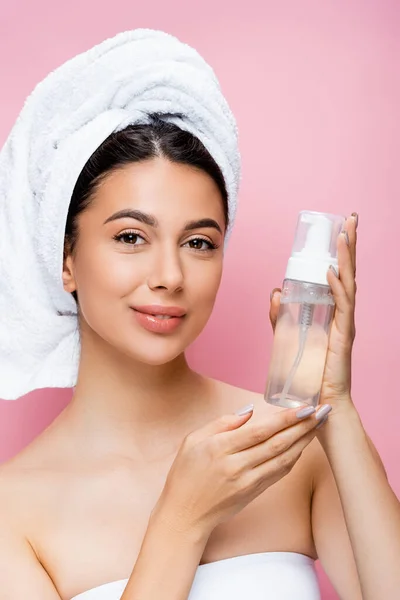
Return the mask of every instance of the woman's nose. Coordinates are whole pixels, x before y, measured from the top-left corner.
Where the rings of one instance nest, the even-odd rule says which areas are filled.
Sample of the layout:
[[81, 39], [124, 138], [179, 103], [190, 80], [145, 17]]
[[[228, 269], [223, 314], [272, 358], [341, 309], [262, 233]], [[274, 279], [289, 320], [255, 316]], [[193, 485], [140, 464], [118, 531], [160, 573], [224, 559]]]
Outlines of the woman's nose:
[[147, 281], [150, 289], [165, 289], [171, 293], [179, 291], [183, 289], [183, 272], [178, 250], [169, 250], [163, 249], [154, 256], [151, 272]]

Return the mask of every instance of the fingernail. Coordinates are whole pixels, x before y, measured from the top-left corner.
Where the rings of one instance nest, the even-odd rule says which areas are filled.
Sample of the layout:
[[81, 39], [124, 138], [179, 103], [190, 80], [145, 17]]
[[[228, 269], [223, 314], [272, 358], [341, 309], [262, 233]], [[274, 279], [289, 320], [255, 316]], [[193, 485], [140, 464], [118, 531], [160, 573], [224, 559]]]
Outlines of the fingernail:
[[333, 265], [330, 265], [329, 268], [335, 275], [337, 277], [338, 277], [338, 273], [336, 269]]
[[253, 411], [254, 407], [254, 404], [250, 404], [237, 411], [235, 415], [242, 416], [249, 413]]
[[330, 405], [324, 405], [316, 411], [316, 420], [319, 421], [320, 421], [331, 412], [332, 408], [332, 406]]
[[281, 292], [281, 289], [279, 288], [274, 288], [271, 293], [270, 295], [270, 299], [272, 302], [272, 299], [275, 293], [277, 292]]
[[305, 407], [300, 410], [296, 413], [296, 417], [299, 419], [302, 419], [307, 417], [311, 415], [315, 412], [315, 408], [311, 406], [309, 407]]
[[354, 211], [351, 215], [355, 220], [356, 224], [356, 227], [357, 229], [359, 217], [357, 213], [355, 212]]
[[348, 233], [346, 230], [344, 230], [341, 232], [345, 238], [346, 242], [346, 243], [349, 247], [350, 243]]
[[329, 415], [328, 415], [324, 417], [320, 423], [319, 421], [319, 424], [315, 427], [315, 431], [316, 430], [320, 428], [325, 424], [329, 417]]

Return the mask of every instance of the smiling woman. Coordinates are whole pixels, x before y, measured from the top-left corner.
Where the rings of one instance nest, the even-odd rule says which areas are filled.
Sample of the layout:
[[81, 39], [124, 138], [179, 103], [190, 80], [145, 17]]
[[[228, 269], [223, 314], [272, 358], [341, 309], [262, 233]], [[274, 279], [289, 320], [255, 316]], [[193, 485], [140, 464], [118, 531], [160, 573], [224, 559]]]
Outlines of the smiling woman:
[[[186, 350], [204, 328], [212, 312], [222, 276], [224, 249], [235, 217], [240, 168], [236, 124], [212, 70], [194, 50], [162, 32], [137, 31], [120, 34], [51, 73], [28, 100], [0, 157], [0, 225], [7, 223], [0, 238], [0, 281], [7, 282], [0, 292], [0, 393], [11, 399], [41, 386], [73, 387], [72, 401], [45, 431], [0, 470], [0, 599], [27, 600], [101, 600], [320, 600], [314, 560], [320, 558], [342, 600], [396, 598], [400, 587], [400, 510], [376, 452], [366, 434], [351, 397], [351, 359], [354, 336], [357, 217], [349, 217], [338, 243], [340, 277], [326, 273], [337, 307], [330, 339], [321, 397], [325, 405], [284, 410], [265, 403], [263, 396], [195, 373], [186, 360]], [[274, 327], [280, 305], [277, 293], [271, 299], [270, 320]]]
[[[151, 364], [159, 364], [175, 358], [197, 337], [207, 322], [213, 307], [222, 272], [223, 242], [229, 219], [226, 187], [220, 169], [202, 143], [191, 134], [152, 115], [149, 124], [131, 126], [110, 136], [95, 152], [82, 170], [74, 189], [66, 223], [63, 278], [64, 288], [72, 294], [77, 302], [84, 355], [88, 337], [96, 335], [127, 355]], [[169, 335], [168, 342], [162, 343], [148, 332]]]

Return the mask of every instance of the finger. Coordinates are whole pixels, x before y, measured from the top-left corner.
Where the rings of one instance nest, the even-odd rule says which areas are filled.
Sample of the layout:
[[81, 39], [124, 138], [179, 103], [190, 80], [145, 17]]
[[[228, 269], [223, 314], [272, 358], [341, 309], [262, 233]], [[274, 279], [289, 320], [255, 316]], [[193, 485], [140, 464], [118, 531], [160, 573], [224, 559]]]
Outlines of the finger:
[[353, 261], [349, 235], [345, 228], [339, 236], [337, 244], [338, 254], [339, 278], [343, 284], [345, 291], [349, 298], [349, 299], [354, 300], [355, 296], [355, 282]]
[[270, 300], [270, 307], [269, 316], [273, 332], [275, 332], [275, 329], [279, 311], [280, 304], [281, 290], [280, 288], [274, 288], [271, 293]]
[[254, 405], [251, 404], [234, 414], [226, 414], [208, 423], [204, 426], [191, 432], [187, 437], [190, 438], [191, 443], [197, 443], [213, 435], [229, 431], [232, 431], [240, 427], [250, 420], [253, 414]]
[[356, 276], [356, 256], [357, 236], [358, 218], [358, 214], [354, 212], [349, 218], [347, 223], [346, 230], [348, 231], [352, 261], [354, 272], [354, 276]]
[[[279, 455], [287, 452], [291, 447], [295, 445], [301, 440], [308, 439], [310, 435], [312, 439], [316, 434], [316, 428], [320, 422], [313, 416], [300, 423], [286, 429], [278, 433], [262, 443], [236, 454], [239, 460], [248, 467], [256, 467], [265, 462], [273, 459]], [[305, 445], [310, 442], [303, 441]]]
[[[294, 409], [287, 409], [270, 414], [265, 417], [249, 423], [244, 427], [235, 431], [229, 431], [221, 433], [220, 442], [225, 453], [232, 454], [239, 452], [264, 442], [271, 437], [281, 431], [298, 424], [299, 422], [308, 417], [307, 414], [315, 414], [315, 407], [302, 407]], [[303, 408], [309, 408], [304, 417]]]
[[[351, 216], [346, 220], [343, 231], [346, 231], [351, 261], [353, 275], [354, 279], [356, 275], [356, 256], [357, 234], [357, 226], [358, 216]], [[353, 213], [355, 215], [357, 214]]]
[[344, 288], [343, 283], [331, 269], [328, 269], [327, 279], [333, 293], [335, 304], [335, 322], [339, 332], [343, 335], [346, 335], [349, 331], [354, 333], [354, 324], [355, 318], [354, 307], [355, 309], [354, 298], [350, 299]]
[[316, 436], [317, 432], [315, 426], [314, 429], [295, 442], [288, 450], [280, 454], [269, 460], [262, 462], [251, 470], [249, 474], [250, 484], [257, 485], [262, 485], [265, 481], [266, 487], [271, 484], [271, 475], [276, 473], [276, 482], [288, 474], [299, 459], [304, 450]]

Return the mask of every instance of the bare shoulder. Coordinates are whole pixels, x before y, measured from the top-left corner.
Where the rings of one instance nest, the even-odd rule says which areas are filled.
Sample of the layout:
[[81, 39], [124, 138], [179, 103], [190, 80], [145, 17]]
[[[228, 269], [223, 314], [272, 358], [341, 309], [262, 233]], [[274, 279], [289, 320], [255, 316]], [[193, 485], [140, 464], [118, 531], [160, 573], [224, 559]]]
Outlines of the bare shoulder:
[[0, 521], [7, 520], [7, 521], [14, 520], [20, 524], [20, 518], [26, 511], [24, 508], [31, 497], [32, 491], [32, 482], [35, 471], [32, 464], [30, 469], [26, 450], [23, 451], [0, 466]]
[[22, 547], [26, 542], [26, 537], [25, 533], [26, 525], [26, 516], [29, 512], [27, 502], [30, 495], [30, 490], [26, 483], [22, 468], [20, 468], [17, 456], [0, 466], [0, 537], [3, 543], [9, 547], [13, 546]]
[[257, 414], [272, 412], [276, 411], [276, 407], [273, 407], [265, 402], [263, 394], [239, 387], [214, 379], [209, 379], [213, 387], [213, 395], [216, 396], [216, 399], [222, 410], [229, 412], [234, 412], [250, 404], [254, 404], [254, 413]]
[[15, 513], [15, 504], [14, 499], [17, 494], [18, 485], [17, 482], [16, 474], [12, 466], [12, 461], [8, 461], [7, 463], [3, 463], [0, 467], [0, 528], [2, 530], [4, 523], [8, 523]]
[[51, 487], [51, 483], [54, 479], [54, 469], [50, 457], [55, 454], [45, 435], [41, 434], [11, 459], [0, 465], [0, 521], [6, 520], [10, 523], [14, 523], [19, 530], [28, 533], [31, 524], [37, 514], [37, 509], [43, 505], [43, 499]]
[[26, 461], [26, 452], [23, 452], [0, 467], [0, 576], [1, 598], [14, 598], [18, 600], [24, 598], [40, 598], [44, 600], [61, 600], [49, 576], [40, 562], [38, 551], [33, 542], [32, 525], [37, 519], [37, 495], [34, 491], [40, 488], [33, 484]]

